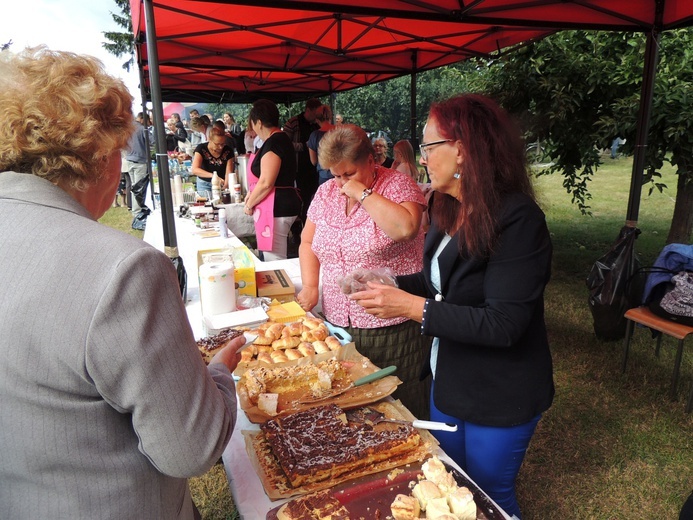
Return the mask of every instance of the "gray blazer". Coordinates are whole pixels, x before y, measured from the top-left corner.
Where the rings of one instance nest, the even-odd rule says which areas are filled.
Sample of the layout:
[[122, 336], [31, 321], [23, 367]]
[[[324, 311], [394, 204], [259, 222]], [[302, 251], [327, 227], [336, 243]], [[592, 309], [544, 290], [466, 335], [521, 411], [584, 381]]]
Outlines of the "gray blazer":
[[192, 506], [186, 478], [204, 473], [218, 460], [232, 433], [236, 418], [236, 396], [232, 377], [225, 365], [204, 366], [190, 328], [171, 260], [139, 239], [96, 223], [82, 206], [57, 186], [32, 175], [0, 171], [0, 272], [4, 280], [0, 305], [0, 518], [15, 519], [59, 518], [70, 519], [192, 519]]

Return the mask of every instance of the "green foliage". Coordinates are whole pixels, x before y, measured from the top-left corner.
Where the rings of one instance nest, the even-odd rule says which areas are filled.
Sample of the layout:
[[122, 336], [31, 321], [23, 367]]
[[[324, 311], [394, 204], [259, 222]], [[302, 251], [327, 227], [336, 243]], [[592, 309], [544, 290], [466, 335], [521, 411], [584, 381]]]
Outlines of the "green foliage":
[[[589, 183], [601, 163], [599, 149], [609, 148], [612, 138], [619, 136], [627, 139], [620, 152], [633, 154], [635, 142], [647, 36], [639, 33], [624, 33], [565, 31], [487, 63], [477, 62], [487, 71], [473, 79], [472, 90], [485, 92], [498, 99], [501, 104], [518, 117], [530, 142], [540, 138], [548, 143], [547, 151], [554, 164], [544, 172], [564, 174], [563, 185], [583, 213], [589, 213]], [[689, 165], [693, 163], [693, 60], [693, 28], [664, 32], [659, 43], [659, 54], [645, 163], [645, 181], [650, 183], [649, 192], [666, 190], [666, 185], [658, 181], [662, 167], [667, 161], [676, 166], [678, 174], [690, 177]], [[673, 220], [670, 236], [686, 242], [692, 229], [675, 229]], [[684, 205], [689, 194], [679, 191], [680, 203]]]
[[120, 14], [112, 12], [110, 13], [113, 19], [119, 26], [124, 28], [127, 32], [121, 32], [107, 31], [103, 33], [108, 42], [102, 42], [103, 48], [117, 57], [127, 56], [128, 60], [122, 64], [123, 69], [129, 71], [134, 64], [134, 39], [129, 0], [114, 0], [120, 10]]

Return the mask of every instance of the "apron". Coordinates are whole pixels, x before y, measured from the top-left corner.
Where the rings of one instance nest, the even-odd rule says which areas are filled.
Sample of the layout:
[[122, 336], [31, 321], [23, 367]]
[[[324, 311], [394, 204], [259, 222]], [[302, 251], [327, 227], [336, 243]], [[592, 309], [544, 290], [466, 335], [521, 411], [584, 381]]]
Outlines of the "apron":
[[[269, 193], [260, 203], [255, 206], [253, 213], [253, 218], [256, 232], [257, 246], [259, 251], [272, 251], [274, 231], [274, 216], [273, 212], [274, 208], [275, 192], [274, 186]], [[251, 171], [251, 166], [257, 154], [249, 154], [246, 169], [246, 173], [249, 189], [252, 192], [259, 180]]]

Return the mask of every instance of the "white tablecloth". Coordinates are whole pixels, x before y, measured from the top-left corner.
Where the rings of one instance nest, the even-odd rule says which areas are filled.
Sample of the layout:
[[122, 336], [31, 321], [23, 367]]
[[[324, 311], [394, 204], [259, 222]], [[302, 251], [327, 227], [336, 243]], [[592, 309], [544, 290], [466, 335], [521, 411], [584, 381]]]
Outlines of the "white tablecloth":
[[[231, 438], [223, 454], [224, 465], [235, 504], [242, 519], [249, 520], [262, 520], [270, 510], [280, 505], [283, 501], [270, 501], [266, 494], [246, 452], [242, 430], [259, 430], [259, 426], [250, 422], [243, 411], [239, 407], [236, 425]], [[204, 332], [199, 296], [197, 253], [200, 250], [242, 245], [243, 243], [236, 236], [225, 240], [219, 237], [203, 238], [201, 232], [190, 219], [176, 218], [175, 219], [178, 254], [182, 259], [188, 275], [188, 289], [186, 309], [190, 323], [196, 338], [203, 338]], [[302, 289], [298, 259], [293, 259], [263, 262], [255, 257], [256, 271], [284, 269], [296, 287], [297, 292]], [[164, 252], [164, 246], [161, 215], [160, 210], [156, 210], [148, 217], [144, 240]], [[466, 475], [440, 448], [437, 454], [442, 459]]]

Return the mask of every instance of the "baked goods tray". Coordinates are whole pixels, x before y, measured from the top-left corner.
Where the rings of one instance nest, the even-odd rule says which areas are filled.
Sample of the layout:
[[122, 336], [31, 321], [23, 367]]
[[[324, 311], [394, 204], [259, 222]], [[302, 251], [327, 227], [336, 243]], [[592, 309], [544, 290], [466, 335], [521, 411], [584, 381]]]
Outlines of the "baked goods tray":
[[[294, 488], [289, 483], [264, 440], [264, 434], [258, 430], [249, 431], [244, 429], [243, 434], [249, 459], [257, 474], [268, 497], [272, 500], [277, 500], [310, 493], [332, 487], [339, 483], [352, 480], [361, 476], [388, 470], [414, 462], [423, 461], [438, 449], [438, 442], [429, 431], [418, 430], [422, 443], [412, 451], [396, 456], [339, 476], [334, 480], [325, 480]], [[400, 401], [390, 400], [385, 400], [368, 406], [368, 408], [380, 412], [387, 418], [410, 421], [415, 418]]]
[[[307, 392], [308, 388], [304, 388], [294, 393], [279, 394], [278, 417], [316, 406], [332, 403], [336, 404], [344, 409], [348, 409], [366, 405], [380, 400], [392, 394], [402, 381], [394, 375], [392, 375], [362, 386], [352, 388], [341, 394], [313, 403], [300, 403], [299, 398]], [[311, 364], [334, 359], [344, 363], [350, 379], [354, 381], [379, 369], [366, 357], [357, 352], [354, 343], [349, 343], [341, 349], [309, 359], [305, 358], [298, 360], [298, 364]], [[249, 420], [254, 423], [261, 423], [274, 417], [263, 411], [251, 401], [242, 377], [236, 388], [241, 408], [246, 414]], [[297, 366], [295, 361], [290, 364], [279, 364], [272, 367], [280, 369], [284, 367]]]
[[[369, 475], [337, 485], [329, 490], [329, 495], [334, 498], [348, 510], [350, 519], [380, 518], [384, 519], [392, 517], [390, 506], [398, 494], [411, 495], [411, 482], [416, 482], [422, 476], [421, 461], [397, 468]], [[507, 518], [480, 488], [464, 475], [448, 464], [444, 463], [446, 468], [454, 477], [458, 485], [467, 487], [473, 494], [477, 509], [477, 520], [503, 520]], [[269, 511], [266, 516], [266, 520], [278, 520], [277, 512], [284, 505], [280, 505]]]

